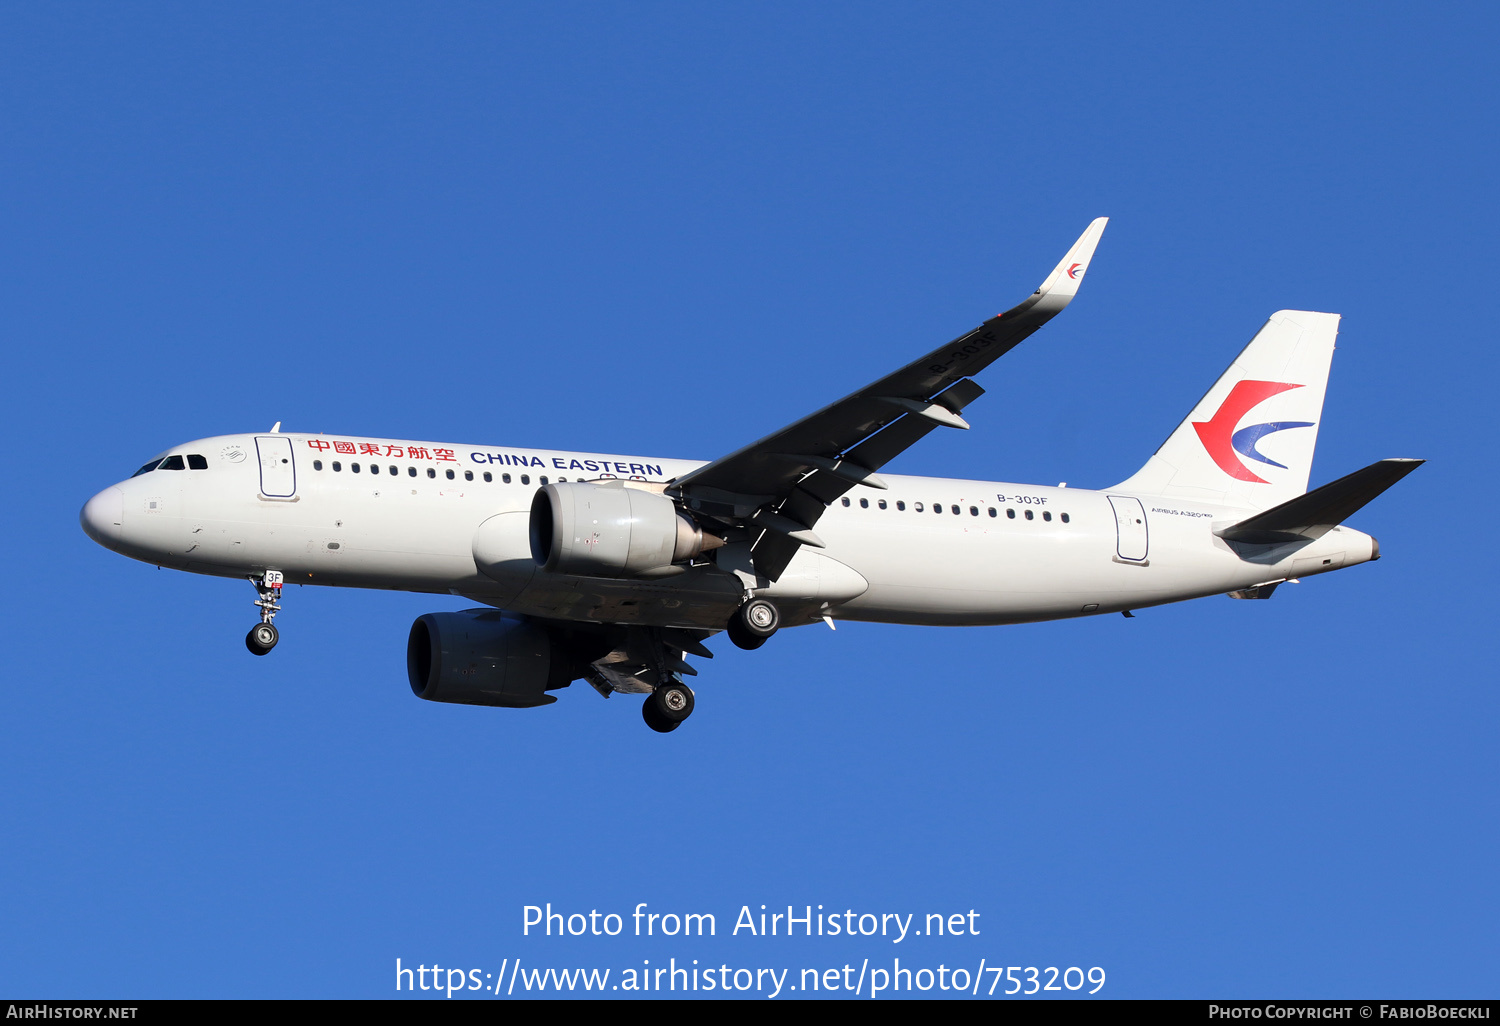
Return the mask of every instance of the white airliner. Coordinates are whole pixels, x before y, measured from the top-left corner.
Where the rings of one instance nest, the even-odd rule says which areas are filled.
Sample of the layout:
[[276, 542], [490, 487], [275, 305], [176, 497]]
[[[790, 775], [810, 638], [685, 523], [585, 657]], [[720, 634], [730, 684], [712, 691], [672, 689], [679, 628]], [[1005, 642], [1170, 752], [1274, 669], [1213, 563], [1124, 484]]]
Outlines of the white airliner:
[[686, 655], [711, 656], [702, 640], [722, 630], [741, 648], [757, 648], [781, 626], [852, 620], [934, 625], [997, 625], [1114, 613], [1214, 594], [1265, 600], [1279, 584], [1379, 558], [1376, 540], [1341, 523], [1423, 461], [1386, 459], [1309, 492], [1307, 486], [1339, 317], [1330, 313], [1276, 312], [1142, 469], [1118, 485], [1101, 490], [878, 474], [882, 466], [936, 428], [968, 428], [960, 413], [984, 391], [971, 377], [1044, 325], [1075, 296], [1107, 221], [1095, 220], [1033, 295], [952, 342], [800, 421], [713, 462], [491, 446], [271, 432], [208, 438], [173, 447], [88, 501], [80, 516], [85, 531], [102, 546], [156, 566], [252, 581], [261, 618], [245, 640], [258, 656], [274, 648], [284, 582], [461, 595], [485, 608], [421, 615], [409, 631], [408, 676], [415, 695], [432, 701], [514, 707], [552, 704], [551, 692], [582, 678], [607, 698], [614, 692], [645, 694], [644, 719], [656, 731], [673, 731], [694, 709]]

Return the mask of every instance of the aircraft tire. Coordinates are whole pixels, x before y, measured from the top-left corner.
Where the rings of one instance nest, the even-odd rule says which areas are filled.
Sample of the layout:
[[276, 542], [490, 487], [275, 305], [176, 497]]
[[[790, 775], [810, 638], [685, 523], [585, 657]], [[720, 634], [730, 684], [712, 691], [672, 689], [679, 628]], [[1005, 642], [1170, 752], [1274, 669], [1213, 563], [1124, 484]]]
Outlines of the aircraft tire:
[[661, 733], [668, 733], [680, 726], [681, 720], [672, 720], [665, 718], [657, 706], [655, 700], [655, 694], [647, 695], [642, 710], [643, 718], [647, 726], [654, 731]]
[[732, 643], [740, 649], [751, 651], [759, 648], [767, 641], [766, 637], [750, 634], [740, 622], [738, 613], [730, 619], [726, 631]]
[[684, 722], [694, 710], [694, 693], [687, 685], [677, 681], [659, 687], [648, 697], [647, 701], [655, 704], [658, 713], [662, 719], [674, 722]]
[[255, 655], [262, 656], [269, 653], [275, 646], [280, 638], [274, 625], [267, 623], [262, 623], [254, 626], [246, 636], [246, 645], [248, 650]]
[[745, 603], [737, 613], [750, 633], [766, 638], [773, 635], [779, 627], [780, 616], [775, 604], [766, 599], [756, 598]]
[[780, 616], [779, 611], [771, 601], [761, 598], [753, 598], [741, 605], [732, 616], [727, 627], [732, 642], [742, 649], [750, 650], [758, 648], [779, 629]]

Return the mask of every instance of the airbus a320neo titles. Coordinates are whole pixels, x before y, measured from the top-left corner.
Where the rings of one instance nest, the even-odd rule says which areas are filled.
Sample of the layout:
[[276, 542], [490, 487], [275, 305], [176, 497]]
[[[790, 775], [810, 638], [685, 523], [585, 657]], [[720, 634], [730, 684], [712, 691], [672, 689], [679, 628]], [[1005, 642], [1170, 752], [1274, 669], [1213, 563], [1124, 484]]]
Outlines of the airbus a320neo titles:
[[106, 548], [161, 567], [252, 581], [261, 615], [245, 642], [259, 656], [274, 648], [284, 583], [375, 588], [463, 596], [482, 608], [421, 615], [410, 628], [406, 666], [413, 693], [431, 701], [510, 707], [550, 705], [553, 692], [581, 678], [602, 694], [644, 694], [643, 719], [656, 732], [673, 731], [695, 708], [687, 656], [711, 657], [703, 641], [721, 630], [740, 648], [757, 649], [784, 626], [851, 620], [928, 625], [998, 625], [1115, 613], [1209, 595], [1266, 600], [1280, 584], [1380, 558], [1376, 540], [1342, 522], [1423, 461], [1388, 458], [1307, 492], [1338, 315], [1286, 310], [1275, 313], [1145, 465], [1118, 485], [1100, 490], [880, 474], [884, 465], [935, 429], [968, 429], [962, 413], [983, 393], [974, 376], [1040, 328], [1075, 297], [1105, 226], [1095, 220], [1036, 291], [1015, 307], [820, 411], [712, 462], [495, 446], [271, 432], [207, 438], [174, 446], [88, 501], [80, 516], [87, 534]]

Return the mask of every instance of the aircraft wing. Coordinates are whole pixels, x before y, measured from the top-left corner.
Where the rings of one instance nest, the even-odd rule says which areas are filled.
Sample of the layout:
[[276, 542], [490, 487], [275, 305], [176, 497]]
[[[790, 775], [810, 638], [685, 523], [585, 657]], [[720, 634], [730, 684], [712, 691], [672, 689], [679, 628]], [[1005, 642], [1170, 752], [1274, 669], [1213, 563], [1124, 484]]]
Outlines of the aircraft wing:
[[1038, 289], [1023, 302], [921, 358], [809, 416], [677, 479], [668, 489], [691, 510], [758, 529], [751, 553], [756, 572], [774, 582], [802, 544], [823, 545], [812, 529], [827, 506], [857, 484], [885, 488], [875, 471], [938, 426], [968, 428], [959, 412], [985, 391], [970, 378], [1036, 331], [1069, 303], [1077, 292], [1107, 222], [1103, 217], [1094, 220]]

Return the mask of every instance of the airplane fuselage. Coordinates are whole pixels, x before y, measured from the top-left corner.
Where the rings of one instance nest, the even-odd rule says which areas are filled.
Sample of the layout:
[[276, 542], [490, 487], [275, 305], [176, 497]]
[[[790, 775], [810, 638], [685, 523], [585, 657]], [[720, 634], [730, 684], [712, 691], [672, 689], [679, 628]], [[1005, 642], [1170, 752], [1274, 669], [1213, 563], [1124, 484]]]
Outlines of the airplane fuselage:
[[279, 569], [289, 583], [453, 594], [523, 615], [574, 621], [720, 629], [749, 593], [774, 599], [792, 625], [823, 618], [934, 625], [1009, 624], [1123, 611], [1299, 578], [1379, 558], [1371, 536], [1340, 526], [1319, 538], [1276, 546], [1239, 547], [1214, 535], [1214, 528], [1244, 518], [1247, 510], [1124, 492], [883, 474], [886, 490], [860, 486], [831, 506], [816, 528], [826, 548], [804, 547], [776, 582], [756, 578], [747, 543], [730, 543], [674, 575], [657, 579], [584, 577], [544, 572], [533, 557], [528, 534], [533, 497], [545, 483], [617, 478], [654, 491], [704, 464], [695, 461], [303, 434], [247, 434], [209, 438], [174, 447], [156, 459], [180, 456], [182, 469], [152, 469], [104, 490], [85, 507], [82, 523], [105, 546], [152, 565], [240, 579]]

